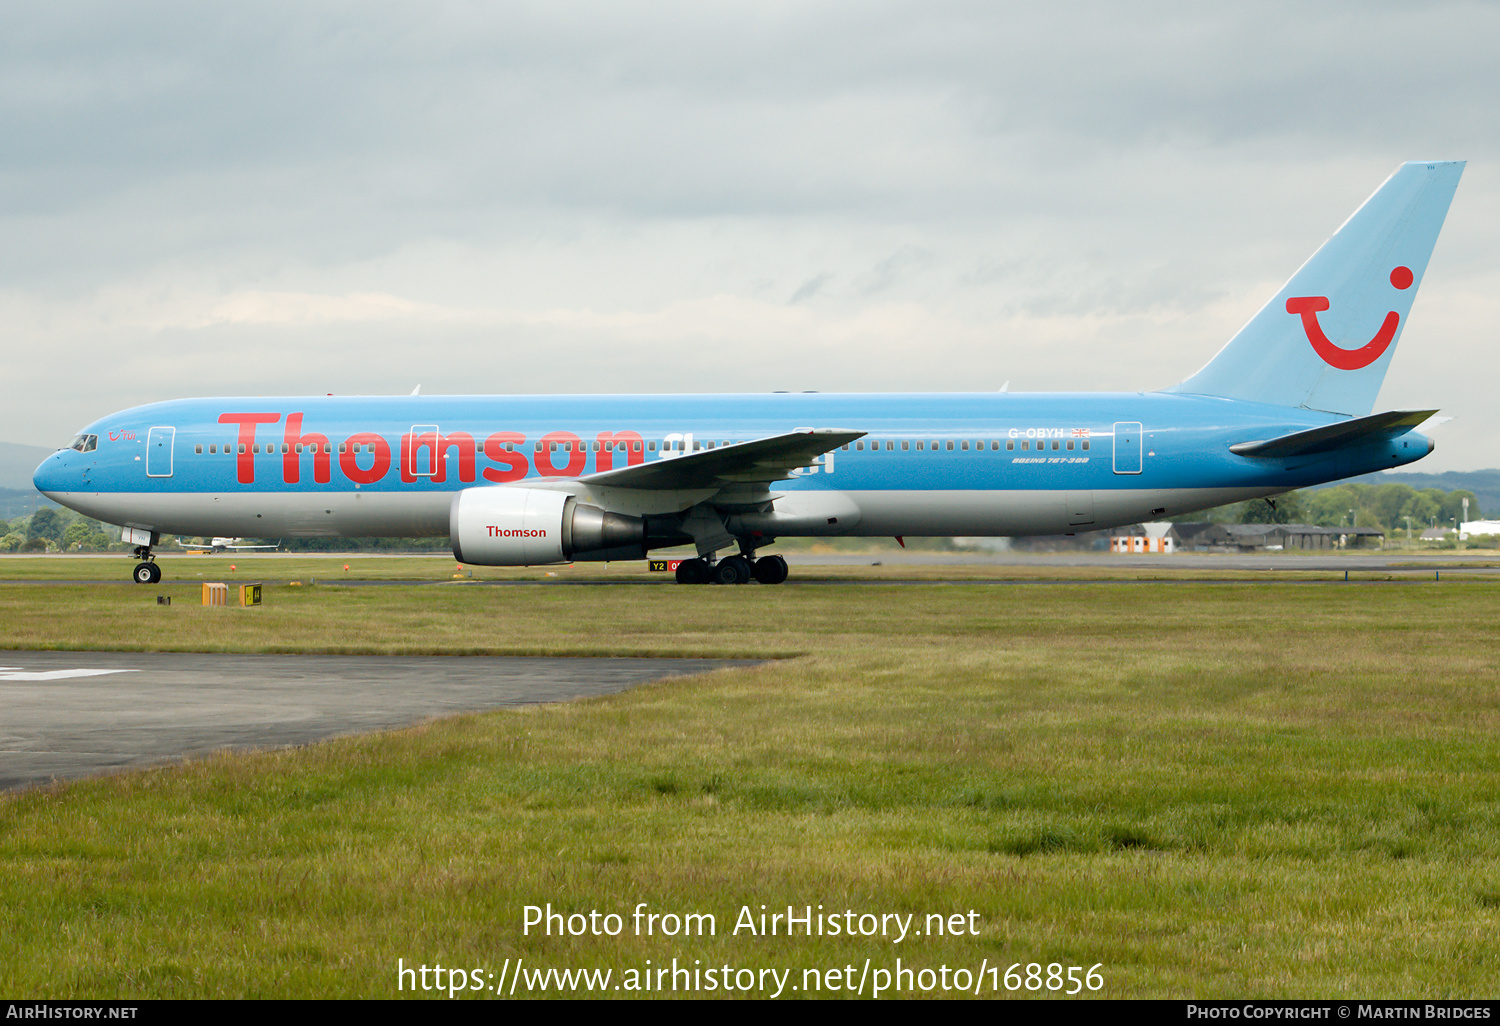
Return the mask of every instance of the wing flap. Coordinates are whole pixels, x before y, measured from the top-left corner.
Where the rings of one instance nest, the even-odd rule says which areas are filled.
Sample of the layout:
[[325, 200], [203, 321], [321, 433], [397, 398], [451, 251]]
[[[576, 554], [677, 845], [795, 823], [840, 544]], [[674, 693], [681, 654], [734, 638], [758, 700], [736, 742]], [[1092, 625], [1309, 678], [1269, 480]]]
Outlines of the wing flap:
[[765, 484], [790, 477], [795, 470], [810, 466], [823, 454], [864, 436], [867, 432], [835, 429], [814, 429], [799, 431], [713, 449], [698, 451], [577, 478], [583, 484], [624, 488], [684, 490], [735, 484]]
[[1391, 411], [1288, 434], [1271, 439], [1242, 442], [1230, 446], [1231, 452], [1241, 456], [1255, 458], [1281, 458], [1317, 454], [1391, 438], [1404, 434], [1432, 416], [1437, 410], [1421, 411]]

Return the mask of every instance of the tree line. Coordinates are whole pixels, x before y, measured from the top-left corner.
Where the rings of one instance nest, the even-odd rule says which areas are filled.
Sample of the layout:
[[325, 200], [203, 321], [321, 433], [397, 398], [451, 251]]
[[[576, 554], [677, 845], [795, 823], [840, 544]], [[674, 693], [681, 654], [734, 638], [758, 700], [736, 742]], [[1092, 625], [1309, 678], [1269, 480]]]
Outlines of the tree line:
[[120, 529], [66, 509], [45, 506], [28, 515], [3, 523], [6, 531], [0, 538], [0, 551], [13, 552], [104, 551], [128, 548], [120, 543]]
[[[1458, 521], [1483, 519], [1476, 494], [1466, 488], [1446, 492], [1435, 488], [1418, 489], [1406, 484], [1369, 484], [1347, 483], [1323, 488], [1290, 492], [1271, 500], [1258, 499], [1217, 508], [1201, 515], [1202, 519], [1223, 523], [1299, 523], [1330, 527], [1348, 526], [1377, 528], [1390, 532], [1410, 528], [1415, 534], [1433, 526], [1454, 530]], [[1466, 517], [1463, 504], [1466, 497], [1469, 501]]]

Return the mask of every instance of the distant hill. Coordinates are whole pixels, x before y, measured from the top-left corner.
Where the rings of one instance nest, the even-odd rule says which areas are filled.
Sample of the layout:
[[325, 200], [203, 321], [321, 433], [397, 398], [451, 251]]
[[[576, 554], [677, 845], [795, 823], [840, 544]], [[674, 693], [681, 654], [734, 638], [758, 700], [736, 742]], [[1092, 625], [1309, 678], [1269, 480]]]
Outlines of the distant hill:
[[32, 475], [39, 464], [55, 450], [51, 448], [21, 445], [0, 442], [0, 489], [33, 493]]
[[1405, 484], [1417, 489], [1436, 488], [1446, 492], [1463, 489], [1473, 492], [1477, 499], [1480, 508], [1487, 516], [1500, 512], [1500, 469], [1487, 469], [1466, 472], [1452, 471], [1436, 474], [1401, 472], [1380, 472], [1344, 480], [1320, 487], [1349, 483], [1372, 484], [1376, 485], [1396, 483]]
[[0, 442], [0, 518], [7, 519], [30, 514], [41, 506], [51, 506], [56, 505], [38, 493], [32, 485], [32, 474], [36, 468], [54, 449]]

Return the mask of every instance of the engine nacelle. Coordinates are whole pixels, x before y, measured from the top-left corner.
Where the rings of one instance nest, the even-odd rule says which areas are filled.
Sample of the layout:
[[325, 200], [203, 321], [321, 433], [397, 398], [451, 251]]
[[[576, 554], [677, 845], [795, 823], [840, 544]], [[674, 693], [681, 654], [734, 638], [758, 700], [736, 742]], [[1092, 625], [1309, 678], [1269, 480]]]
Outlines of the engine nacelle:
[[482, 487], [457, 492], [450, 507], [450, 539], [456, 560], [465, 563], [494, 566], [541, 565], [579, 559], [589, 560], [639, 558], [645, 555], [645, 528], [642, 519], [618, 514], [577, 502], [573, 496], [550, 490], [503, 487]]

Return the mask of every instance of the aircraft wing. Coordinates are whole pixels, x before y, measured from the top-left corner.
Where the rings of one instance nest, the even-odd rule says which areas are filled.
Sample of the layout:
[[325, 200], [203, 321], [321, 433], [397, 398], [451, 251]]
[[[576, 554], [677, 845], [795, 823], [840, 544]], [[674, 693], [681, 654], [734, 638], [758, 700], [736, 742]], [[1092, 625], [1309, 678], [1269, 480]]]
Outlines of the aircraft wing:
[[732, 445], [698, 451], [577, 478], [582, 484], [626, 488], [676, 490], [718, 488], [735, 484], [764, 484], [790, 478], [795, 470], [811, 466], [821, 455], [864, 436], [867, 432], [830, 429], [808, 429]]
[[1231, 446], [1231, 451], [1240, 456], [1259, 458], [1292, 457], [1321, 453], [1395, 437], [1405, 433], [1435, 414], [1436, 410], [1422, 411], [1391, 411], [1288, 434], [1273, 439], [1238, 443]]

